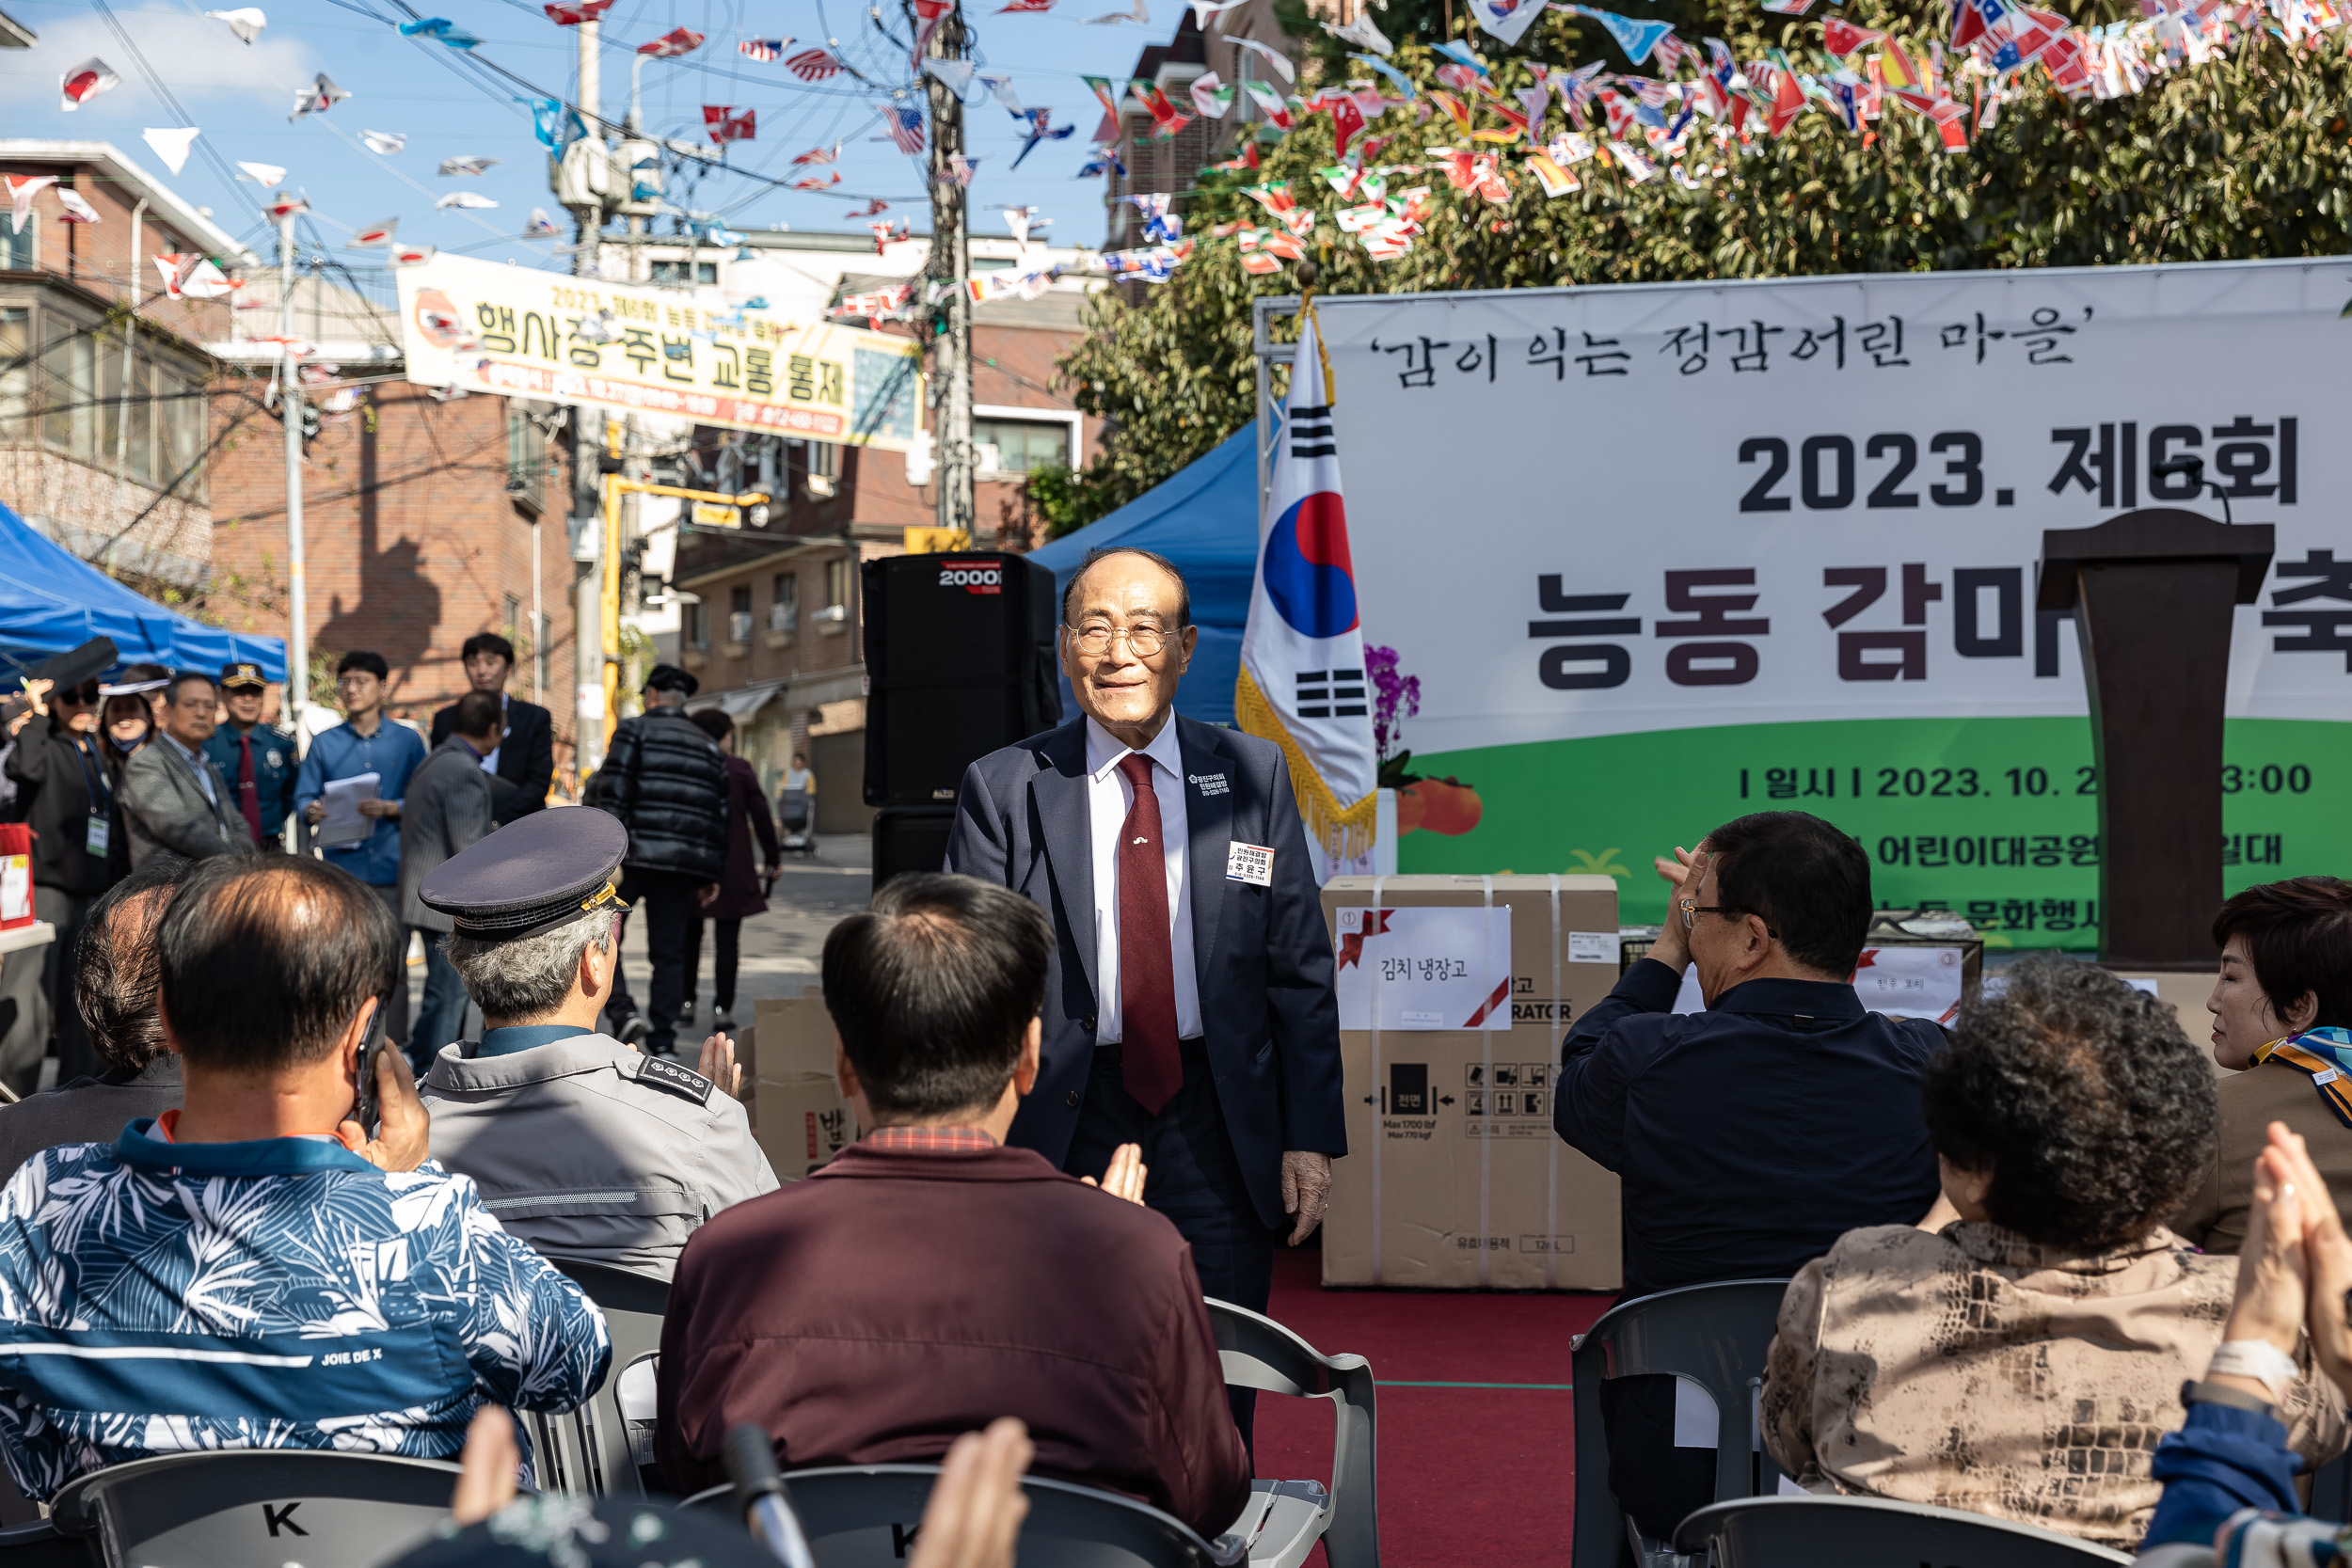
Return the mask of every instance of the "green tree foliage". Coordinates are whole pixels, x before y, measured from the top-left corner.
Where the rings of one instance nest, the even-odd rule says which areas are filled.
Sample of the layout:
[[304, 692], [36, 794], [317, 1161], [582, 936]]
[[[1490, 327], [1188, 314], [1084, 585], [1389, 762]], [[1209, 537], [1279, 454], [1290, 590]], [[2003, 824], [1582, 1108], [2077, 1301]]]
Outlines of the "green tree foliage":
[[[1314, 169], [1335, 162], [1330, 117], [1306, 115], [1292, 134], [1263, 146], [1262, 174], [1209, 173], [1188, 202], [1186, 231], [1200, 240], [1191, 259], [1135, 309], [1107, 294], [1092, 306], [1088, 334], [1060, 362], [1082, 409], [1116, 421], [1106, 451], [1057, 493], [1057, 532], [1102, 515], [1177, 471], [1255, 416], [1250, 299], [1299, 292], [1293, 271], [1249, 277], [1233, 242], [1208, 237], [1218, 223], [1271, 221], [1241, 189], [1259, 181], [1288, 182], [1295, 199], [1322, 213], [1311, 246], [1318, 293], [1347, 294], [1906, 271], [2142, 263], [2344, 253], [2352, 159], [2344, 106], [2352, 73], [2341, 32], [2295, 51], [2268, 33], [2240, 40], [2225, 57], [2155, 75], [2136, 97], [2069, 101], [2034, 67], [2018, 75], [1993, 128], [1975, 132], [1968, 153], [1944, 153], [1932, 123], [1892, 103], [1868, 140], [1811, 107], [1777, 140], [1751, 114], [1748, 139], [1713, 155], [1726, 173], [1689, 190], [1663, 177], [1635, 186], [1605, 154], [1575, 166], [1581, 190], [1547, 199], [1512, 148], [1502, 150], [1514, 198], [1503, 206], [1450, 187], [1441, 170], [1391, 177], [1389, 194], [1427, 183], [1434, 210], [1409, 255], [1376, 263], [1330, 217], [1343, 201]], [[1748, 0], [1692, 0], [1685, 6], [1627, 8], [1675, 21], [1684, 41], [1721, 37], [1742, 62], [1780, 47], [1803, 71], [1827, 72], [1820, 24], [1760, 12]], [[1595, 24], [1553, 10], [1511, 52], [1471, 36], [1505, 93], [1529, 83], [1528, 60], [1576, 65], [1605, 53], [1612, 71], [1634, 70]], [[1458, 145], [1450, 120], [1392, 109], [1373, 124], [1370, 166], [1421, 162], [1425, 145]], [[1886, 0], [1850, 0], [1843, 19], [1893, 33], [1923, 59], [1945, 24]], [[1426, 90], [1443, 59], [1406, 37], [1391, 61]], [[1299, 87], [1371, 72], [1319, 46]], [[2082, 26], [2135, 15], [2102, 1], [2077, 14]], [[1407, 6], [1434, 13], [1430, 0], [1393, 0], [1384, 28]], [[1961, 76], [1953, 93], [1966, 103], [1978, 79]]]

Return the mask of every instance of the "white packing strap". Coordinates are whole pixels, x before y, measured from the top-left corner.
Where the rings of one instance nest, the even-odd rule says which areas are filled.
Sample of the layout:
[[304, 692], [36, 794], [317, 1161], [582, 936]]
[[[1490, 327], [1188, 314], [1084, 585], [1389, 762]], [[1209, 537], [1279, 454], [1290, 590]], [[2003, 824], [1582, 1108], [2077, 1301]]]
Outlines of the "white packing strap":
[[[1480, 1019], [1484, 1066], [1481, 1080], [1486, 1097], [1485, 1136], [1480, 1140], [1479, 1284], [1482, 1289], [1489, 1285], [1491, 1250], [1489, 1230], [1490, 1149], [1496, 1130], [1492, 1046], [1493, 1008], [1489, 1008]], [[1493, 973], [1492, 924], [1482, 920], [1482, 945], [1485, 974]], [[1482, 875], [1483, 893], [1482, 909], [1491, 911], [1494, 889], [1493, 875]], [[1506, 1007], [1509, 1004], [1509, 979], [1505, 974]]]
[[[1387, 1110], [1387, 1086], [1382, 1077], [1379, 1023], [1382, 1000], [1376, 990], [1372, 1000], [1370, 1025], [1371, 1083], [1373, 1114], [1371, 1131], [1372, 1198], [1371, 1280], [1375, 1287], [1384, 1284], [1382, 1243], [1383, 1199], [1382, 1155]], [[1372, 885], [1372, 908], [1365, 918], [1373, 919], [1380, 907], [1385, 878], [1375, 873]], [[1366, 976], [1377, 987], [1385, 984], [1369, 966]]]
[[1550, 916], [1551, 1005], [1547, 1038], [1546, 1101], [1553, 1126], [1544, 1129], [1548, 1151], [1547, 1171], [1544, 1282], [1547, 1289], [1556, 1288], [1557, 1227], [1557, 1167], [1560, 1138], [1556, 1130], [1556, 1117], [1560, 1055], [1565, 1032], [1562, 1029], [1562, 960], [1565, 934], [1561, 927], [1559, 873], [1549, 874]]

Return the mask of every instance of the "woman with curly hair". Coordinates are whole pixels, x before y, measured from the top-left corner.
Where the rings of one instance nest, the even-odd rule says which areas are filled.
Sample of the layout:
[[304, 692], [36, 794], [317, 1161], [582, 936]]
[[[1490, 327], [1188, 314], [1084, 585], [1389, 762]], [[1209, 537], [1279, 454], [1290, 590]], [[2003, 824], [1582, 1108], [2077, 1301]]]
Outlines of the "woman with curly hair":
[[2255, 1160], [2265, 1147], [2265, 1129], [2275, 1119], [2308, 1140], [2310, 1156], [2339, 1207], [2352, 1205], [2352, 882], [2327, 876], [2306, 876], [2249, 888], [2227, 900], [2213, 924], [2219, 971], [2210, 999], [2213, 1059], [2233, 1073], [2217, 1086], [2222, 1117], [2218, 1154], [2172, 1228], [2209, 1252], [2237, 1254], [2246, 1235]]
[[[2091, 964], [2041, 957], [2015, 964], [1997, 996], [1971, 996], [1949, 1042], [1930, 1061], [1922, 1099], [1947, 1202], [1924, 1226], [1854, 1229], [1796, 1276], [1784, 1300], [1762, 1397], [1765, 1440], [1784, 1470], [1808, 1489], [1931, 1504], [2007, 1518], [2123, 1549], [2136, 1545], [2160, 1496], [2150, 1463], [2156, 1441], [2182, 1422], [2181, 1385], [2206, 1373], [2233, 1300], [2237, 1260], [2198, 1253], [2164, 1226], [2213, 1161], [2219, 1118], [2210, 1070], [2169, 1007]], [[2343, 1409], [2311, 1375], [2308, 1356], [2280, 1400], [2295, 1448], [2319, 1464], [2345, 1446]]]

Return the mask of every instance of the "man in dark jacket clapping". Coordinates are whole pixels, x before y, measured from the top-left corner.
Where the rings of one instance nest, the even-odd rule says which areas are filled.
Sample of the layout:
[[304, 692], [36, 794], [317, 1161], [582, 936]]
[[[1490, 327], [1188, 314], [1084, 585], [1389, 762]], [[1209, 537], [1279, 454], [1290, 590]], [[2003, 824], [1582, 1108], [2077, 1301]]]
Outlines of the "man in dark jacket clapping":
[[644, 1019], [641, 1021], [617, 972], [608, 1015], [616, 1036], [654, 1054], [671, 1054], [684, 993], [688, 942], [700, 891], [721, 881], [729, 841], [728, 780], [720, 748], [684, 712], [683, 705], [699, 684], [690, 673], [664, 663], [654, 668], [644, 687], [645, 713], [617, 725], [597, 778], [597, 802], [617, 816], [630, 833], [620, 895], [642, 913], [652, 971]]

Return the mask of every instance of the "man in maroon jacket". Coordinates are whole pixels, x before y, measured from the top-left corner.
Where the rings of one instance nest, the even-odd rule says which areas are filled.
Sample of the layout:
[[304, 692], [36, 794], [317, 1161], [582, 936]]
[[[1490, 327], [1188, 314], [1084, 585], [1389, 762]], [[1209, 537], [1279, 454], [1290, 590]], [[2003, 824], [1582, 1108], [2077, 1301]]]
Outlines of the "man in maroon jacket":
[[[1215, 1538], [1248, 1504], [1250, 1466], [1228, 1403], [1217, 1353], [1187, 1244], [1163, 1215], [1059, 1172], [1034, 1151], [1004, 1148], [1003, 1138], [1038, 1072], [1041, 1007], [1054, 936], [1043, 913], [1022, 895], [969, 877], [905, 873], [830, 932], [822, 958], [823, 995], [838, 1034], [837, 1072], [866, 1135], [810, 1178], [720, 1212], [689, 1241], [672, 1287], [662, 1337], [655, 1450], [667, 1484], [680, 1496], [723, 1481], [723, 1434], [747, 1419], [766, 1427], [783, 1466], [938, 1461], [957, 1436], [1010, 1415], [1027, 1423], [1038, 1473], [1136, 1496]], [[1107, 1180], [1140, 1194], [1134, 1153], [1124, 1149]]]

